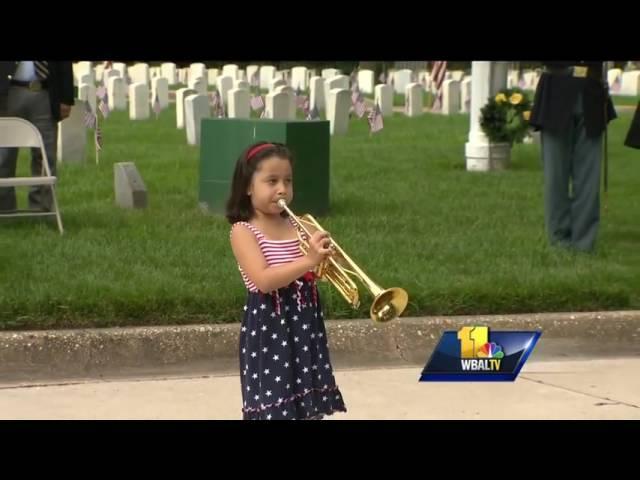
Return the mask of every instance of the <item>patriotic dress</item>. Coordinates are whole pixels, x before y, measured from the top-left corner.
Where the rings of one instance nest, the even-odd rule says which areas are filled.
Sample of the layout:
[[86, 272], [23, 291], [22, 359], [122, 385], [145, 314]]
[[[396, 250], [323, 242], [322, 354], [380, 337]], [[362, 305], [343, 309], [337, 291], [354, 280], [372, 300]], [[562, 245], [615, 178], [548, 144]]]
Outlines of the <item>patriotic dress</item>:
[[[241, 328], [239, 351], [242, 395], [243, 399], [243, 418], [253, 420], [318, 419], [338, 411], [346, 411], [342, 396], [336, 384], [329, 355], [328, 342], [317, 288], [313, 272], [309, 272], [287, 286], [269, 293], [260, 292], [238, 265], [243, 280], [248, 292]], [[242, 224], [255, 235], [261, 250], [269, 266], [285, 264], [303, 256], [299, 246], [299, 240], [269, 240], [254, 226], [246, 222], [237, 222], [232, 226], [231, 233]]]

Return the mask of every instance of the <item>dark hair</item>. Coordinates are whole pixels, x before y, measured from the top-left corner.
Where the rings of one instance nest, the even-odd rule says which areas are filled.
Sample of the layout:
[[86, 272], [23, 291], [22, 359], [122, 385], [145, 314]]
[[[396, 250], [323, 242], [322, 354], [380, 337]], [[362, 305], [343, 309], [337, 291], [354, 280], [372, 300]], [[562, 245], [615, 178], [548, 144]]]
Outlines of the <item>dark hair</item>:
[[[246, 148], [237, 160], [232, 180], [230, 196], [227, 201], [226, 210], [226, 219], [232, 224], [241, 221], [247, 221], [253, 217], [254, 211], [250, 197], [247, 192], [254, 174], [262, 160], [273, 156], [288, 160], [293, 166], [293, 156], [290, 150], [284, 144], [278, 143], [262, 142], [258, 142]], [[264, 146], [261, 148], [256, 148], [260, 146]]]

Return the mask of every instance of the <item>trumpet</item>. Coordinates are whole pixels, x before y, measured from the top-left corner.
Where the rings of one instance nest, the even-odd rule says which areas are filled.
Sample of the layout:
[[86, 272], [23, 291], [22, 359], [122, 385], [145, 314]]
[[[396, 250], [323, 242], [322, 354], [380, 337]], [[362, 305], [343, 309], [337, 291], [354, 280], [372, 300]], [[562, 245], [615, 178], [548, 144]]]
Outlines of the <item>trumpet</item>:
[[[358, 308], [360, 303], [358, 286], [351, 277], [357, 278], [374, 297], [370, 310], [370, 318], [376, 322], [388, 322], [400, 316], [408, 304], [408, 294], [404, 289], [395, 287], [385, 290], [371, 280], [332, 238], [330, 247], [332, 254], [319, 264], [314, 272], [318, 278], [330, 282], [353, 308]], [[279, 199], [277, 204], [287, 212], [297, 226], [297, 232], [302, 252], [306, 254], [309, 248], [308, 240], [316, 230], [324, 230], [312, 215], [308, 214], [298, 217], [289, 209], [284, 199]]]

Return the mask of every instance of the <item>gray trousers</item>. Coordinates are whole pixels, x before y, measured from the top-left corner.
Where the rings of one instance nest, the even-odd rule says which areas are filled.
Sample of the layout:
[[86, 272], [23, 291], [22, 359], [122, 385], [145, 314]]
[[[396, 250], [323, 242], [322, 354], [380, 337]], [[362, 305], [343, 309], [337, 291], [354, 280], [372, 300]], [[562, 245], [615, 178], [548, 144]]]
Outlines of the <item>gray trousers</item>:
[[544, 190], [545, 220], [550, 243], [556, 245], [561, 245], [581, 251], [592, 251], [595, 247], [600, 215], [600, 168], [602, 152], [602, 134], [595, 138], [587, 137], [584, 125], [582, 96], [580, 95], [574, 109], [570, 124], [564, 132], [552, 132], [543, 130], [541, 135], [544, 178]]
[[[58, 123], [53, 120], [50, 107], [49, 94], [47, 90], [35, 92], [21, 86], [10, 86], [7, 97], [0, 102], [0, 115], [20, 117], [29, 121], [35, 125], [42, 135], [52, 175], [56, 175], [57, 139], [58, 131]], [[30, 187], [29, 198], [29, 209], [46, 210], [51, 210], [53, 201], [50, 187], [46, 186]], [[18, 148], [0, 148], [0, 178], [6, 178], [15, 177]], [[0, 188], [0, 211], [8, 211], [17, 209], [15, 187]], [[39, 148], [31, 148], [31, 176], [42, 176], [42, 155]]]

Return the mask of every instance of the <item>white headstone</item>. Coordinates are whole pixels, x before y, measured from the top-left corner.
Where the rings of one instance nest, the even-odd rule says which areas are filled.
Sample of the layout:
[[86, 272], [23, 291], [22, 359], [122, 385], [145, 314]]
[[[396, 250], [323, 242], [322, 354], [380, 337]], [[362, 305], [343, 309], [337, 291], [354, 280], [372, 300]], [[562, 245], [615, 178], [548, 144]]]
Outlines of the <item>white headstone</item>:
[[103, 77], [104, 84], [107, 85], [110, 78], [115, 77], [121, 77], [120, 73], [118, 70], [112, 69], [108, 69], [110, 70], [105, 70]]
[[129, 74], [132, 83], [143, 83], [149, 86], [150, 82], [150, 75], [149, 68], [148, 64], [144, 63], [138, 63], [129, 68]]
[[325, 81], [324, 87], [324, 91], [325, 99], [328, 100], [330, 90], [338, 88], [339, 89], [349, 89], [349, 77], [345, 75], [337, 75]]
[[190, 79], [198, 77], [207, 77], [207, 71], [206, 67], [204, 63], [193, 63], [189, 66], [187, 82], [191, 80]]
[[295, 91], [297, 89], [305, 90], [308, 88], [307, 75], [307, 68], [303, 66], [296, 66], [291, 69], [291, 85]]
[[255, 75], [258, 80], [258, 84], [259, 82], [259, 71], [260, 67], [256, 65], [250, 65], [246, 67], [246, 81], [250, 83], [251, 84], [253, 76]]
[[528, 89], [534, 89], [537, 83], [536, 80], [536, 76], [537, 76], [535, 71], [529, 70], [530, 71], [525, 71], [523, 74], [523, 78], [525, 82], [525, 88]]
[[96, 95], [96, 87], [92, 84], [80, 84], [78, 87], [78, 97], [80, 100], [87, 101], [91, 107], [92, 111], [97, 114], [96, 106], [97, 102]]
[[429, 72], [425, 70], [420, 70], [418, 73], [418, 81], [423, 87], [427, 92], [431, 90], [431, 77]]
[[94, 81], [93, 80], [94, 78], [92, 74], [83, 74], [85, 75], [80, 75], [78, 79], [78, 85], [86, 85], [84, 84], [94, 85]]
[[328, 69], [323, 69], [321, 72], [321, 76], [326, 80], [341, 74], [341, 72], [339, 69], [331, 68], [326, 68]]
[[129, 87], [129, 118], [132, 120], [141, 120], [148, 119], [150, 115], [149, 88], [146, 83], [132, 83]]
[[212, 86], [217, 84], [217, 79], [219, 75], [220, 77], [220, 73], [219, 69], [215, 68], [211, 68], [207, 70], [207, 73], [208, 85], [212, 85]]
[[275, 76], [275, 72], [276, 70], [274, 66], [267, 65], [265, 66], [261, 66], [259, 71], [259, 75], [260, 89], [265, 90], [269, 89], [272, 80]]
[[456, 81], [461, 82], [465, 74], [466, 73], [462, 70], [453, 70], [455, 71], [451, 71], [451, 78]]
[[447, 115], [459, 113], [460, 109], [460, 82], [452, 79], [443, 81], [442, 112], [443, 114]]
[[128, 69], [126, 64], [121, 62], [114, 62], [112, 65], [112, 69], [118, 71], [121, 78], [126, 79], [126, 77], [128, 73]]
[[471, 76], [464, 78], [460, 85], [461, 95], [461, 104], [460, 113], [469, 113], [471, 106]]
[[386, 84], [380, 84], [375, 86], [374, 91], [374, 102], [378, 104], [383, 117], [391, 117], [393, 114], [393, 89], [390, 85]]
[[325, 90], [324, 86], [325, 80], [321, 77], [315, 76], [310, 78], [310, 106], [311, 110], [314, 106], [320, 111], [325, 111], [325, 96], [324, 94]]
[[[93, 77], [94, 73], [92, 67], [92, 63], [88, 61], [83, 61], [72, 64], [72, 67], [74, 76], [75, 84], [80, 85], [80, 77], [84, 75], [90, 75]], [[89, 83], [95, 83], [93, 82], [86, 82]]]
[[71, 109], [69, 117], [58, 123], [57, 160], [62, 163], [84, 163], [86, 159], [86, 148], [87, 142], [86, 127], [84, 122], [85, 102], [77, 99]]
[[269, 87], [269, 92], [275, 92], [276, 88], [280, 87], [281, 86], [287, 86], [287, 85], [286, 81], [281, 78], [275, 78], [271, 80]]
[[511, 88], [518, 87], [519, 77], [519, 70], [509, 70], [507, 74], [507, 88]]
[[288, 119], [295, 120], [296, 116], [296, 97], [295, 92], [292, 87], [287, 85], [283, 85], [285, 86], [280, 86], [275, 88], [274, 93], [286, 93], [288, 96]]
[[187, 96], [197, 95], [197, 91], [187, 88], [181, 88], [176, 91], [176, 127], [179, 129], [183, 129], [185, 124], [185, 111], [184, 107], [185, 105], [184, 101]]
[[609, 84], [609, 88], [613, 87], [613, 85], [618, 78], [621, 78], [618, 81], [622, 80], [622, 69], [620, 68], [610, 68], [607, 72], [607, 81]]
[[94, 77], [96, 83], [103, 81], [105, 69], [104, 68], [104, 64], [100, 64], [94, 67], [93, 72], [93, 79]]
[[404, 95], [406, 87], [409, 83], [412, 83], [412, 78], [413, 72], [409, 69], [402, 69], [395, 72], [393, 77], [394, 81], [394, 88], [396, 93]]
[[177, 72], [175, 63], [167, 62], [161, 64], [161, 76], [167, 79], [168, 85], [172, 86], [178, 84]]
[[169, 81], [164, 77], [157, 77], [152, 80], [151, 98], [152, 106], [155, 101], [156, 95], [157, 94], [159, 103], [161, 108], [163, 109], [167, 108], [169, 104], [168, 87]]
[[359, 89], [364, 93], [369, 94], [373, 94], [375, 84], [374, 73], [372, 70], [364, 69], [358, 71], [357, 77]]
[[346, 134], [348, 130], [349, 118], [349, 112], [351, 105], [351, 93], [349, 89], [337, 88], [330, 90], [327, 102], [327, 118], [330, 123], [330, 135], [339, 135]]
[[188, 87], [196, 91], [200, 94], [205, 95], [207, 94], [207, 82], [205, 78], [201, 76], [191, 77], [189, 79]]
[[620, 90], [620, 94], [623, 95], [636, 96], [640, 95], [640, 70], [633, 71], [627, 71], [622, 73], [622, 81]]
[[245, 70], [241, 69], [238, 69], [237, 74], [237, 80], [247, 80]]
[[112, 76], [107, 80], [108, 103], [110, 110], [126, 110], [127, 106], [126, 87], [124, 79], [118, 76]]
[[236, 80], [234, 83], [234, 88], [240, 89], [244, 89], [250, 91], [250, 85], [247, 81], [243, 80]]
[[423, 87], [418, 83], [409, 83], [405, 89], [405, 114], [409, 117], [414, 117], [422, 115], [423, 111]]
[[250, 118], [250, 94], [248, 89], [236, 88], [228, 91], [228, 118]]
[[200, 138], [201, 122], [202, 118], [207, 118], [211, 117], [211, 111], [209, 103], [209, 97], [206, 95], [201, 95], [197, 94], [187, 96], [184, 101], [185, 107], [185, 121], [187, 140], [189, 145], [200, 145]]
[[227, 95], [228, 91], [233, 88], [234, 79], [230, 76], [226, 75], [222, 75], [217, 78], [217, 89], [225, 105], [228, 105], [228, 99]]
[[289, 116], [289, 103], [290, 101], [288, 93], [277, 93], [273, 92], [266, 95], [265, 100], [265, 116], [268, 118], [283, 120], [287, 120]]
[[223, 66], [222, 71], [222, 76], [227, 75], [232, 77], [234, 81], [237, 79], [238, 75], [238, 65], [232, 64], [228, 64]]

